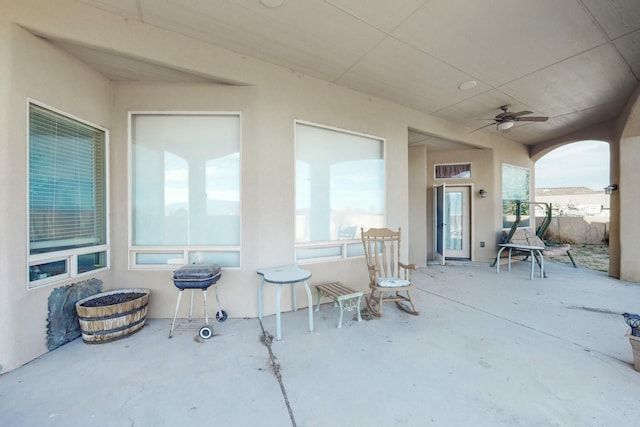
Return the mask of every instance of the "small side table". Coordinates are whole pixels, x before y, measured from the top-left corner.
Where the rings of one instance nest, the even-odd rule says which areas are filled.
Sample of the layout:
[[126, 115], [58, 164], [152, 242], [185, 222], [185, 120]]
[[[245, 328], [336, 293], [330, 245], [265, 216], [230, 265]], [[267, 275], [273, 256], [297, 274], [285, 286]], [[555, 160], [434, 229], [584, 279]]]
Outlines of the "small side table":
[[309, 324], [309, 331], [313, 332], [313, 316], [312, 305], [313, 307], [312, 296], [307, 281], [311, 277], [311, 273], [307, 270], [302, 269], [295, 265], [287, 265], [279, 267], [259, 269], [256, 273], [262, 276], [258, 288], [258, 318], [261, 320], [263, 316], [263, 286], [265, 282], [278, 285], [276, 300], [276, 340], [281, 341], [281, 300], [282, 286], [288, 283], [292, 285], [294, 311], [297, 311], [296, 286], [297, 283], [302, 283], [308, 296]]
[[334, 303], [334, 306], [338, 306], [340, 310], [340, 316], [337, 328], [342, 328], [343, 315], [345, 311], [350, 311], [357, 310], [357, 320], [358, 322], [362, 321], [360, 307], [361, 297], [363, 296], [363, 292], [354, 290], [346, 286], [339, 282], [331, 282], [333, 283], [328, 283], [316, 285], [317, 295], [318, 299], [317, 303], [316, 312], [320, 311], [320, 301], [322, 296], [324, 296], [332, 299]]

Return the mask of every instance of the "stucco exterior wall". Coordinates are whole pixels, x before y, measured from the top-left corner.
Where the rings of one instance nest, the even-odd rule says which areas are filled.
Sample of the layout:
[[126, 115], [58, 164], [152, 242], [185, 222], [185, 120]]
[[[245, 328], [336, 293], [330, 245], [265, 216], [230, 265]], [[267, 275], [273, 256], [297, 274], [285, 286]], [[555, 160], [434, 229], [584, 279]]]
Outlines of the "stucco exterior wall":
[[[1, 183], [4, 206], [2, 213], [2, 262], [0, 268], [0, 280], [4, 295], [0, 317], [3, 333], [0, 337], [0, 363], [4, 369], [9, 369], [34, 358], [46, 351], [46, 332], [48, 308], [48, 298], [53, 288], [74, 282], [70, 281], [27, 291], [27, 202], [27, 98], [31, 98], [67, 112], [98, 125], [108, 127], [111, 120], [112, 86], [109, 81], [82, 63], [55, 49], [21, 28], [1, 20], [0, 25], [9, 42], [5, 65], [0, 70], [0, 80], [9, 82], [10, 86], [3, 101], [7, 111], [3, 116], [6, 120], [6, 137], [2, 143], [6, 150], [0, 159], [3, 178]], [[95, 277], [102, 279], [109, 276], [109, 272], [96, 274]]]
[[[534, 170], [533, 164], [529, 159], [525, 147], [517, 144], [507, 144], [497, 138], [493, 145], [494, 149], [478, 149], [447, 151], [434, 151], [427, 154], [427, 203], [431, 204], [433, 200], [433, 187], [444, 182], [447, 186], [470, 185], [472, 189], [471, 220], [472, 234], [471, 245], [471, 260], [476, 261], [490, 261], [494, 259], [498, 249], [498, 244], [502, 235], [502, 193], [501, 170], [503, 163], [524, 167], [531, 170], [531, 190], [533, 195]], [[449, 163], [465, 163], [469, 161], [472, 165], [472, 177], [468, 179], [440, 180], [434, 178], [434, 168], [436, 164]], [[429, 260], [434, 259], [434, 250], [433, 233], [434, 227], [433, 208], [427, 209], [428, 255]], [[481, 188], [488, 192], [488, 198], [481, 198], [478, 193]], [[484, 242], [485, 246], [481, 247], [479, 242]]]
[[[619, 225], [614, 222], [615, 217], [612, 218], [612, 232], [619, 230], [619, 276], [621, 280], [640, 281], [640, 264], [637, 260], [637, 256], [640, 251], [640, 221], [638, 221], [638, 204], [640, 200], [640, 169], [637, 165], [640, 161], [640, 87], [630, 101], [628, 116], [624, 122], [624, 127], [620, 137], [619, 146], [619, 169], [615, 170], [618, 174], [618, 190], [613, 192], [611, 199], [612, 213], [617, 207]], [[617, 225], [617, 230], [613, 227]]]
[[[150, 317], [172, 317], [178, 290], [173, 286], [171, 271], [131, 271], [128, 264], [128, 175], [129, 171], [127, 115], [130, 110], [170, 110], [187, 111], [218, 110], [242, 112], [242, 268], [225, 270], [218, 286], [224, 307], [232, 317], [257, 316], [257, 269], [294, 262], [294, 193], [295, 159], [294, 120], [298, 119], [381, 137], [385, 142], [386, 224], [391, 228], [403, 227], [403, 253], [417, 263], [426, 258], [426, 242], [431, 238], [426, 216], [429, 209], [429, 166], [446, 158], [477, 163], [478, 178], [474, 189], [487, 188], [490, 198], [477, 203], [478, 216], [473, 225], [480, 239], [488, 241], [484, 251], [474, 253], [474, 258], [490, 260], [495, 252], [489, 236], [500, 228], [500, 169], [502, 162], [531, 167], [526, 148], [498, 137], [469, 131], [444, 120], [227, 51], [211, 45], [92, 8], [71, 0], [48, 2], [25, 0], [2, 5], [0, 16], [0, 124], [0, 194], [5, 202], [0, 209], [2, 239], [0, 273], [0, 372], [11, 370], [47, 351], [45, 346], [47, 301], [52, 290], [73, 280], [27, 291], [27, 226], [26, 99], [31, 98], [110, 130], [110, 231], [111, 269], [91, 276], [103, 280], [105, 288], [145, 287], [151, 289]], [[139, 82], [114, 82], [34, 34], [113, 52], [240, 85]], [[356, 289], [367, 290], [367, 275], [362, 259], [304, 265], [314, 274], [310, 284], [337, 279]], [[488, 149], [438, 154], [419, 149], [409, 151], [407, 134], [410, 127], [444, 138]], [[276, 292], [266, 291], [265, 314], [274, 313]], [[306, 306], [306, 295], [299, 291], [299, 307]], [[288, 298], [283, 298], [283, 310], [292, 308]], [[421, 243], [412, 246], [412, 238]]]
[[408, 161], [409, 179], [409, 216], [410, 226], [409, 247], [409, 253], [408, 262], [416, 264], [418, 266], [426, 266], [428, 262], [428, 238], [432, 237], [432, 232], [427, 227], [427, 208], [431, 206], [431, 202], [427, 202], [427, 151], [426, 147], [422, 145], [409, 147], [409, 157]]
[[[429, 153], [427, 161], [427, 200], [430, 207], [427, 212], [427, 227], [429, 238], [427, 242], [428, 248], [428, 260], [434, 260], [434, 237], [435, 231], [433, 206], [434, 196], [434, 186], [445, 183], [447, 187], [462, 186], [471, 186], [471, 232], [475, 240], [481, 241], [486, 240], [487, 245], [479, 250], [475, 242], [471, 242], [471, 260], [483, 259], [485, 251], [494, 251], [493, 239], [486, 237], [491, 234], [483, 233], [482, 230], [492, 229], [493, 215], [490, 208], [491, 204], [490, 199], [481, 199], [478, 194], [479, 189], [484, 189], [490, 193], [494, 193], [492, 163], [492, 150], [470, 149], [471, 150], [435, 151]], [[471, 163], [471, 179], [435, 179], [435, 165], [448, 163]]]
[[[3, 235], [2, 293], [7, 295], [3, 300], [0, 365], [6, 372], [46, 352], [46, 322], [48, 298], [53, 288], [75, 282], [73, 280], [27, 291], [27, 228], [26, 99], [31, 98], [110, 130], [110, 220], [111, 270], [93, 275], [103, 280], [105, 288], [145, 287], [152, 290], [150, 317], [172, 317], [177, 293], [169, 271], [130, 271], [128, 264], [128, 167], [127, 113], [131, 110], [153, 110], [201, 111], [206, 110], [241, 111], [243, 116], [242, 165], [242, 269], [227, 269], [219, 286], [222, 301], [232, 317], [257, 316], [256, 270], [261, 267], [287, 264], [294, 261], [294, 119], [300, 119], [378, 136], [385, 139], [386, 184], [392, 191], [387, 191], [386, 216], [389, 227], [409, 229], [408, 211], [407, 132], [410, 117], [416, 114], [398, 106], [256, 61], [247, 69], [246, 58], [189, 40], [173, 39], [171, 46], [180, 45], [180, 55], [172, 49], [164, 50], [167, 33], [135, 24], [122, 30], [128, 36], [121, 38], [119, 48], [133, 54], [137, 48], [149, 53], [164, 52], [165, 62], [194, 49], [201, 49], [180, 63], [180, 68], [201, 69], [203, 57], [227, 61], [220, 73], [227, 77], [225, 67], [232, 63], [237, 67], [239, 77], [252, 83], [242, 86], [206, 85], [170, 83], [114, 83], [63, 51], [7, 19], [1, 21], [3, 33], [9, 34], [7, 48], [3, 53], [8, 65], [1, 70], [3, 82], [10, 82], [10, 90], [2, 100], [7, 111], [8, 133], [1, 143], [10, 150], [2, 159], [2, 174], [7, 177], [0, 185], [6, 200], [12, 200], [11, 209], [3, 209]], [[306, 265], [313, 274], [312, 284], [330, 280], [340, 280], [357, 289], [367, 289], [367, 274], [360, 258], [338, 262]], [[74, 6], [45, 17], [41, 14], [32, 15], [17, 7], [18, 20], [40, 34], [53, 34], [64, 39], [75, 36], [77, 29], [64, 27], [76, 10]], [[112, 46], [123, 34], [102, 34], [98, 31], [90, 36], [95, 43]], [[93, 15], [90, 20], [98, 28], [121, 25], [111, 14], [100, 17]], [[275, 291], [265, 294], [265, 315], [275, 311]], [[305, 294], [300, 291], [298, 305], [306, 306]], [[288, 298], [283, 298], [283, 310], [292, 309]], [[146, 42], [131, 44], [129, 37]], [[409, 239], [404, 242], [406, 255]]]
[[[5, 69], [0, 71], [0, 115], [0, 200], [7, 201], [11, 196], [11, 187], [1, 184], [8, 181], [12, 178], [10, 165], [9, 122], [8, 112], [9, 108], [8, 95], [10, 87], [10, 73], [8, 67], [1, 67]], [[4, 22], [0, 22], [0, 63], [9, 65], [10, 53], [10, 41], [11, 27]], [[10, 238], [10, 227], [5, 226], [5, 218], [9, 218], [12, 204], [5, 202], [0, 204], [0, 241], [5, 242]], [[12, 301], [10, 301], [11, 287], [4, 283], [0, 287], [0, 313], [5, 313], [9, 311]], [[15, 339], [15, 331], [7, 326], [0, 327], [0, 349], [8, 348]], [[4, 261], [0, 266], [0, 278], [8, 278], [12, 267]], [[0, 258], [7, 260], [11, 251], [9, 246], [5, 244], [0, 244]], [[7, 362], [14, 355], [0, 358], [0, 373], [9, 368]], [[5, 321], [4, 317], [0, 314], [0, 322]]]

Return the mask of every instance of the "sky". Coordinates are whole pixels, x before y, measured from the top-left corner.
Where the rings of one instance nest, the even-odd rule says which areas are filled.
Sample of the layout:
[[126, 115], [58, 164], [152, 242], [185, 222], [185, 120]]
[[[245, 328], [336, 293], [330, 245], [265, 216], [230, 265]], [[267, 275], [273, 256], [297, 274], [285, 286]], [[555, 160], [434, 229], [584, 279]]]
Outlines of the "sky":
[[537, 161], [535, 165], [535, 188], [574, 187], [586, 187], [596, 190], [601, 190], [609, 184], [609, 144], [601, 141], [584, 141], [566, 145], [553, 150]]

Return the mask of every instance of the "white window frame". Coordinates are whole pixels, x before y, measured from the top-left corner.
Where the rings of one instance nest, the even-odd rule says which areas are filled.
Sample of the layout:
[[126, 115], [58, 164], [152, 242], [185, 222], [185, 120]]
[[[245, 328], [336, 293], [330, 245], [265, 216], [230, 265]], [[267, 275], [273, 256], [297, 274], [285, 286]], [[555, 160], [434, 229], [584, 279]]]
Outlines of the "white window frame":
[[[30, 106], [34, 105], [96, 129], [104, 133], [105, 189], [104, 199], [105, 213], [105, 244], [32, 255], [28, 254], [31, 250], [27, 250], [27, 266], [25, 278], [28, 290], [36, 289], [45, 286], [62, 282], [66, 280], [91, 276], [99, 272], [110, 269], [110, 187], [109, 130], [93, 123], [31, 98], [26, 98], [26, 177], [27, 181], [26, 190], [26, 200], [30, 201], [30, 150], [31, 146], [30, 135]], [[38, 265], [57, 262], [65, 262], [67, 269], [66, 273], [52, 276], [41, 279], [31, 280], [29, 272], [31, 267]], [[101, 252], [105, 252], [105, 263], [103, 267], [85, 272], [78, 272], [78, 256]], [[30, 209], [29, 202], [27, 202], [27, 228], [26, 233], [27, 248], [30, 248]]]
[[[128, 170], [127, 174], [128, 198], [128, 270], [174, 270], [178, 267], [190, 263], [193, 258], [202, 255], [212, 255], [223, 252], [237, 253], [238, 259], [238, 266], [221, 266], [225, 270], [242, 270], [242, 227], [243, 219], [242, 214], [243, 210], [242, 206], [243, 184], [242, 176], [243, 164], [243, 155], [242, 151], [243, 145], [243, 117], [241, 111], [185, 111], [179, 110], [173, 111], [137, 110], [128, 112], [127, 130], [128, 150]], [[237, 116], [239, 120], [239, 205], [240, 218], [239, 223], [239, 245], [221, 246], [217, 245], [205, 246], [166, 245], [154, 246], [133, 246], [133, 217], [132, 213], [133, 199], [132, 189], [133, 177], [133, 161], [132, 150], [133, 146], [132, 133], [133, 117], [136, 115], [180, 115]], [[138, 255], [154, 255], [152, 254], [169, 255], [173, 254], [177, 256], [167, 260], [166, 264], [155, 264], [137, 263]]]
[[[310, 264], [330, 262], [364, 257], [364, 250], [361, 239], [357, 237], [350, 239], [344, 239], [308, 242], [295, 242], [294, 255], [296, 264]], [[372, 139], [380, 141], [382, 145], [383, 161], [383, 180], [384, 184], [383, 193], [383, 227], [386, 226], [387, 216], [386, 198], [387, 194], [387, 145], [385, 139], [377, 136], [348, 130], [340, 128], [308, 121], [296, 119], [294, 122], [294, 145], [296, 148], [294, 151], [294, 165], [297, 160], [297, 125], [300, 124], [329, 130]], [[338, 254], [318, 257], [298, 258], [299, 250], [304, 250], [307, 249], [325, 249], [334, 252]], [[297, 166], [294, 175], [294, 181], [297, 179]], [[356, 230], [355, 236], [359, 237], [360, 230]], [[296, 209], [294, 200], [294, 219], [296, 216], [295, 209]], [[296, 232], [296, 225], [294, 221], [294, 235]], [[294, 194], [296, 183], [294, 182]], [[349, 249], [354, 247], [355, 251]], [[349, 254], [354, 251], [356, 254]]]

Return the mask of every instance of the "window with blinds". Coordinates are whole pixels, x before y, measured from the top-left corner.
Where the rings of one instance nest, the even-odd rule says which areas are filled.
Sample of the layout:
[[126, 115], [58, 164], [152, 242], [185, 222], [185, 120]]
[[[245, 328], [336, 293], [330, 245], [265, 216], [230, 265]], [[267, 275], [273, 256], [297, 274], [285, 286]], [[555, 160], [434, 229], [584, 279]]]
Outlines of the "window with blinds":
[[[105, 266], [103, 253], [94, 249], [107, 244], [106, 203], [106, 132], [102, 130], [30, 102], [29, 107], [29, 233], [30, 281], [36, 281], [56, 276], [70, 277]], [[87, 266], [87, 259], [91, 259], [93, 263]]]

